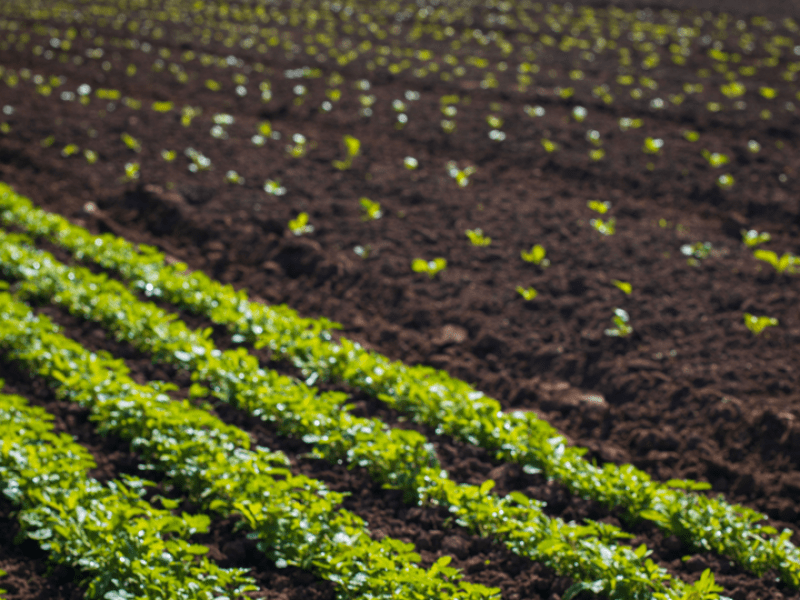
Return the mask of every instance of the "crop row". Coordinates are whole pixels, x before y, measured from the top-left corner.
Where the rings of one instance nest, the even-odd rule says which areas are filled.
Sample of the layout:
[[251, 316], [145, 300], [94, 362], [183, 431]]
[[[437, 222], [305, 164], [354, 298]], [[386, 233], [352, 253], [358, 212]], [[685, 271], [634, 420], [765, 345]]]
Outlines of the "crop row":
[[[648, 559], [645, 546], [634, 551], [613, 541], [629, 535], [614, 527], [593, 522], [578, 526], [544, 516], [540, 503], [516, 492], [503, 499], [488, 494], [492, 481], [480, 486], [457, 484], [447, 478], [426, 438], [413, 431], [390, 429], [376, 419], [361, 419], [348, 413], [344, 393], [318, 394], [306, 385], [258, 368], [257, 360], [242, 348], [221, 352], [207, 338], [208, 332], [192, 331], [153, 304], [140, 302], [121, 284], [83, 268], [70, 268], [57, 262], [47, 253], [19, 244], [15, 236], [0, 234], [0, 268], [9, 277], [23, 280], [19, 292], [42, 301], [54, 301], [72, 313], [102, 324], [117, 336], [158, 359], [191, 372], [193, 380], [210, 385], [214, 396], [266, 420], [276, 422], [283, 434], [295, 435], [314, 445], [318, 456], [366, 468], [380, 483], [403, 490], [408, 501], [445, 506], [461, 525], [473, 532], [505, 543], [514, 553], [544, 562], [559, 572], [612, 597], [645, 598], [654, 590], [666, 597], [691, 597], [692, 587], [673, 579]], [[195, 383], [192, 390], [197, 397], [207, 391]]]
[[138, 386], [129, 376], [123, 362], [104, 353], [93, 354], [65, 336], [45, 317], [35, 316], [28, 307], [6, 292], [0, 295], [0, 343], [10, 357], [55, 386], [57, 396], [88, 406], [101, 433], [113, 433], [131, 441], [131, 448], [204, 509], [223, 516], [239, 515], [242, 525], [258, 538], [260, 547], [279, 567], [291, 564], [315, 571], [318, 575], [339, 584], [340, 597], [397, 598], [449, 598], [472, 599], [495, 597], [497, 590], [464, 582], [454, 569], [447, 567], [447, 560], [440, 560], [428, 572], [416, 565], [420, 556], [413, 551], [413, 546], [387, 536], [380, 541], [372, 540], [363, 520], [342, 508], [336, 509], [344, 497], [309, 477], [291, 475], [285, 455], [259, 447], [251, 450], [247, 434], [184, 402], [172, 402], [164, 392], [175, 388], [160, 381]]
[[18, 517], [25, 536], [38, 541], [53, 561], [77, 566], [84, 572], [88, 597], [112, 600], [155, 599], [210, 600], [224, 596], [244, 597], [244, 591], [258, 589], [244, 569], [222, 569], [203, 556], [208, 550], [205, 546], [193, 544], [188, 539], [195, 533], [207, 531], [210, 520], [206, 515], [173, 515], [170, 510], [157, 509], [141, 498], [148, 482], [129, 476], [103, 484], [88, 476], [88, 471], [97, 466], [88, 452], [70, 436], [53, 432], [52, 416], [41, 408], [29, 406], [26, 399], [0, 393], [0, 488], [5, 496], [19, 508]]
[[654, 482], [647, 474], [629, 465], [606, 464], [599, 468], [582, 459], [583, 449], [569, 446], [557, 430], [530, 412], [504, 413], [498, 402], [443, 372], [425, 366], [409, 366], [389, 360], [342, 337], [334, 344], [329, 330], [336, 325], [326, 320], [303, 319], [285, 306], [273, 308], [247, 300], [246, 293], [218, 283], [199, 272], [186, 273], [186, 264], [164, 264], [163, 256], [152, 248], [134, 245], [108, 234], [96, 237], [58, 216], [33, 208], [30, 202], [6, 187], [0, 193], [3, 222], [25, 228], [30, 234], [46, 237], [73, 253], [79, 260], [90, 259], [115, 272], [144, 294], [161, 298], [228, 328], [236, 341], [269, 347], [277, 356], [292, 360], [304, 372], [309, 386], [320, 380], [335, 379], [364, 390], [438, 431], [491, 450], [499, 460], [515, 461], [531, 472], [539, 470], [569, 487], [574, 493], [623, 510], [630, 520], [650, 519], [667, 532], [677, 534], [688, 546], [729, 556], [758, 575], [773, 567], [780, 572], [783, 580], [796, 587], [800, 582], [800, 552], [789, 540], [790, 534], [759, 524], [765, 516], [750, 509], [689, 491], [708, 486], [689, 481]]

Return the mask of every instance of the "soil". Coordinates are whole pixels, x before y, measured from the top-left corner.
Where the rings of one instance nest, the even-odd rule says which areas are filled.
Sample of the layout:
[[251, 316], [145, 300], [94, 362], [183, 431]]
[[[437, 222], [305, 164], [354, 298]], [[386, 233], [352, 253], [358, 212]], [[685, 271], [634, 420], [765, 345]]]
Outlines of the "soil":
[[[757, 84], [777, 88], [780, 103], [752, 94], [741, 111], [717, 91], [726, 78], [716, 71], [699, 80], [695, 72], [712, 64], [699, 50], [680, 68], [666, 57], [650, 74], [659, 84], [637, 101], [616, 81], [617, 55], [599, 54], [580, 81], [569, 80], [569, 55], [542, 49], [542, 72], [525, 92], [515, 86], [516, 71], [498, 72], [499, 88], [483, 90], [474, 74], [450, 82], [367, 69], [360, 59], [345, 67], [311, 61], [326, 77], [303, 80], [309, 91], [300, 104], [285, 71], [305, 64], [301, 57], [236, 50], [247, 65], [230, 69], [187, 62], [188, 83], [178, 83], [167, 68], [154, 72], [155, 52], [109, 47], [107, 72], [94, 59], [75, 64], [71, 57], [95, 46], [79, 35], [65, 62], [0, 45], [0, 66], [65, 77], [66, 83], [45, 98], [30, 81], [0, 88], [0, 104], [14, 106], [10, 133], [0, 135], [0, 179], [43, 206], [89, 228], [156, 245], [169, 255], [272, 304], [286, 303], [308, 316], [326, 316], [343, 324], [342, 334], [405, 364], [429, 364], [468, 381], [509, 408], [533, 409], [599, 462], [632, 463], [658, 479], [690, 478], [711, 483], [712, 492], [766, 513], [777, 528], [791, 527], [800, 544], [800, 374], [800, 277], [776, 273], [741, 243], [741, 228], [770, 232], [769, 250], [800, 254], [798, 116], [784, 104], [795, 90], [775, 69], [760, 69]], [[490, 543], [445, 526], [442, 514], [402, 504], [398, 495], [373, 485], [364, 474], [300, 457], [307, 449], [228, 407], [217, 406], [218, 416], [251, 432], [258, 443], [287, 452], [296, 470], [322, 479], [334, 489], [352, 491], [344, 506], [367, 519], [375, 535], [392, 535], [415, 543], [427, 565], [446, 552], [472, 581], [501, 586], [504, 598], [559, 598], [569, 582]], [[564, 518], [618, 521], [617, 515], [471, 447], [419, 427], [434, 443], [444, 466], [457, 481], [496, 480], [499, 492], [517, 489], [548, 502], [548, 513]], [[633, 543], [647, 543], [660, 563], [689, 580], [709, 565], [735, 600], [800, 598], [772, 577], [750, 577], [716, 556], [700, 555], [681, 561], [690, 551], [646, 525], [638, 525]], [[258, 556], [228, 522], [216, 522], [204, 541], [220, 564], [252, 567], [266, 598], [332, 598], [333, 588], [296, 569], [279, 570]], [[75, 435], [97, 456], [100, 479], [137, 467], [123, 442], [96, 438], [85, 412], [55, 401], [43, 385], [0, 360], [5, 387], [55, 412], [57, 426]], [[45, 555], [27, 542], [0, 545], [0, 567], [11, 574], [1, 582], [13, 598], [81, 597], [66, 570], [45, 574]], [[106, 348], [127, 360], [137, 378], [173, 380], [186, 389], [186, 378], [105, 337], [102, 330], [44, 307], [84, 345]], [[155, 100], [202, 107], [203, 113], [185, 128], [176, 112], [164, 114], [94, 99], [88, 106], [59, 100], [60, 89], [75, 90], [81, 84], [118, 89], [149, 107]], [[188, 26], [178, 24], [156, 47], [231, 55], [221, 42], [188, 42]], [[355, 389], [328, 384], [351, 394], [359, 412], [408, 427], [394, 412]], [[606, 237], [591, 227], [588, 200], [610, 201], [617, 232]], [[461, 96], [454, 134], [442, 133], [439, 98], [447, 93]], [[206, 89], [206, 78], [229, 82], [234, 71], [251, 79], [246, 97]], [[664, 110], [649, 109], [650, 101], [682, 92], [684, 83], [702, 81], [706, 90]], [[343, 74], [342, 98], [328, 114], [319, 110], [332, 71]], [[330, 163], [343, 158], [342, 135], [358, 137], [362, 150], [350, 169], [339, 171]], [[622, 339], [605, 335], [615, 308], [627, 310], [634, 333]], [[355, 81], [368, 76], [376, 100], [372, 117], [361, 116]], [[433, 278], [411, 271], [412, 259], [446, 257], [448, 267]], [[780, 325], [755, 336], [744, 325], [743, 312], [777, 317]], [[191, 174], [183, 151], [192, 146], [211, 159], [213, 170]], [[464, 189], [446, 174], [449, 160], [478, 168]], [[543, 244], [552, 265], [544, 269], [521, 261], [519, 252]], [[249, 139], [265, 118], [282, 137], [257, 148]], [[587, 129], [599, 131], [607, 156], [597, 163], [588, 159]], [[711, 255], [690, 265], [680, 246], [710, 241]], [[298, 131], [313, 145], [303, 158], [288, 157], [285, 146]], [[217, 112], [235, 115], [224, 140], [208, 135]], [[381, 203], [383, 218], [364, 222], [358, 205], [363, 196]], [[295, 237], [286, 224], [301, 212], [308, 212], [314, 232]], [[98, 152], [99, 161], [90, 166], [80, 154], [66, 158], [60, 152], [69, 142]], [[713, 170], [700, 154], [701, 149], [729, 154], [732, 164]], [[463, 232], [477, 227], [493, 239], [489, 247], [472, 247]], [[489, 114], [503, 117], [504, 142], [489, 140]], [[748, 17], [749, 4], [717, 2], [710, 8]], [[609, 106], [591, 94], [593, 87], [607, 81], [616, 100]], [[267, 77], [272, 83], [273, 100], [262, 104], [255, 83]], [[398, 130], [393, 100], [405, 99], [409, 121]], [[659, 155], [642, 153], [645, 136], [665, 140]], [[139, 181], [120, 181], [129, 160], [141, 164]], [[0, 531], [14, 528], [12, 507], [2, 504]], [[641, 130], [619, 131], [622, 117], [643, 119]], [[266, 178], [288, 189], [283, 197], [264, 193]], [[727, 171], [737, 180], [732, 189], [719, 189], [716, 178]], [[553, 89], [568, 80], [575, 96], [562, 100]], [[658, 9], [682, 4], [641, 2], [622, 6]], [[562, 148], [551, 155], [543, 151], [540, 138], [552, 139]], [[126, 132], [142, 144], [138, 154], [121, 143]], [[547, 113], [536, 119], [525, 114], [525, 105], [541, 105]], [[539, 296], [526, 302], [514, 288], [535, 287]], [[242, 186], [225, 183], [229, 168], [246, 178]], [[261, 355], [263, 364], [292, 374], [292, 368]], [[109, 40], [120, 33], [95, 23], [91, 27]], [[577, 104], [589, 111], [583, 123], [571, 117]], [[632, 283], [630, 296], [613, 286], [613, 279]], [[503, 58], [493, 45], [481, 49], [493, 61]], [[403, 168], [406, 155], [419, 159], [418, 170]], [[162, 148], [179, 153], [174, 163], [161, 159]], [[683, 138], [687, 128], [701, 133], [696, 144]], [[710, 100], [726, 105], [720, 113], [705, 110]], [[781, 9], [764, 4], [763, 11], [776, 20]], [[758, 155], [746, 149], [751, 138], [762, 145]], [[405, 90], [418, 90], [421, 99], [406, 101]], [[208, 325], [200, 318], [181, 315], [194, 326]], [[264, 75], [250, 68], [258, 61], [266, 65]], [[124, 75], [128, 64], [137, 65], [136, 76]], [[32, 31], [32, 45], [48, 38]]]

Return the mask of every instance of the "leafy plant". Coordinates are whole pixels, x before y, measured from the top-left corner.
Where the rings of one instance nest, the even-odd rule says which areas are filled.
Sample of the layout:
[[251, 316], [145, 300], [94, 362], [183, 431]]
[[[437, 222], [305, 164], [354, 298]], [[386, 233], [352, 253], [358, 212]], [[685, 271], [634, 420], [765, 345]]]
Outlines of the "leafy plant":
[[484, 235], [482, 229], [478, 228], [473, 230], [467, 230], [464, 232], [474, 246], [485, 247], [491, 245], [491, 238]]
[[614, 326], [613, 328], [605, 329], [604, 334], [611, 337], [627, 337], [633, 332], [633, 328], [629, 324], [630, 319], [628, 314], [625, 310], [618, 308], [614, 308], [614, 315], [612, 319]]
[[744, 313], [744, 322], [747, 327], [754, 335], [758, 335], [767, 327], [777, 326], [779, 323], [778, 319], [766, 316], [758, 316], [748, 313]]
[[544, 247], [536, 243], [527, 253], [524, 249], [521, 253], [521, 257], [524, 261], [529, 262], [541, 267], [545, 268], [550, 265], [550, 260], [546, 258], [546, 251]]
[[527, 301], [533, 300], [538, 294], [537, 290], [532, 287], [524, 288], [521, 286], [517, 286], [516, 291]]
[[419, 258], [413, 260], [411, 266], [413, 271], [419, 273], [426, 273], [431, 279], [438, 273], [446, 268], [447, 264], [446, 259], [440, 257], [430, 261]]
[[590, 224], [593, 228], [603, 235], [613, 235], [615, 232], [616, 218], [612, 218], [605, 222], [600, 219], [591, 219]]
[[800, 271], [800, 257], [785, 252], [780, 258], [774, 251], [760, 249], [756, 249], [753, 254], [756, 259], [767, 262], [773, 266], [778, 273], [787, 273], [794, 274]]
[[304, 234], [310, 233], [314, 231], [314, 227], [308, 223], [309, 219], [309, 215], [304, 212], [300, 212], [296, 218], [289, 221], [288, 226], [290, 230], [296, 237]]
[[349, 135], [343, 135], [343, 141], [346, 155], [345, 159], [341, 161], [337, 160], [333, 161], [333, 165], [336, 169], [345, 170], [351, 168], [353, 160], [359, 155], [361, 144], [357, 138]]
[[362, 220], [366, 221], [371, 220], [376, 220], [381, 218], [383, 214], [380, 204], [365, 197], [360, 198], [360, 204], [362, 211]]

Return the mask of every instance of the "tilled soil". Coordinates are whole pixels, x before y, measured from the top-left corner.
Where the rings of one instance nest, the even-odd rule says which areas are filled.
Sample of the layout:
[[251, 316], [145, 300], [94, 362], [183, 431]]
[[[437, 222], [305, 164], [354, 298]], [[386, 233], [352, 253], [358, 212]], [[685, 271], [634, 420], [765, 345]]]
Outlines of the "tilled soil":
[[[429, 364], [470, 382], [508, 408], [533, 409], [599, 462], [632, 463], [658, 479], [689, 478], [710, 482], [713, 492], [766, 513], [776, 527], [800, 531], [799, 277], [777, 274], [741, 244], [741, 228], [770, 232], [769, 250], [799, 254], [797, 116], [760, 97], [747, 97], [747, 109], [708, 113], [705, 102], [720, 100], [721, 74], [711, 73], [705, 92], [660, 112], [630, 98], [626, 88], [614, 89], [615, 103], [608, 106], [592, 96], [591, 87], [616, 78], [616, 62], [601, 54], [566, 101], [553, 92], [571, 67], [564, 57], [555, 55], [531, 88], [523, 92], [503, 80], [498, 90], [483, 90], [474, 78], [448, 82], [376, 71], [369, 76], [376, 101], [372, 117], [359, 116], [354, 81], [368, 75], [361, 64], [344, 67], [343, 98], [328, 115], [316, 109], [325, 98], [324, 80], [307, 80], [308, 96], [300, 105], [283, 70], [299, 66], [297, 59], [236, 51], [247, 62], [263, 61], [273, 84], [271, 101], [211, 92], [201, 82], [210, 77], [231, 79], [219, 66], [193, 67], [199, 74], [183, 85], [152, 67], [156, 55], [117, 47], [109, 72], [93, 61], [63, 63], [12, 48], [0, 52], [3, 68], [66, 76], [70, 91], [82, 83], [119, 90], [150, 105], [155, 100], [204, 108], [188, 129], [177, 116], [93, 101], [87, 106], [39, 95], [30, 81], [0, 88], [0, 104], [14, 106], [10, 133], [0, 136], [0, 178], [39, 204], [89, 228], [156, 245], [169, 255], [270, 303], [286, 303], [308, 316], [326, 316], [343, 324], [342, 334], [406, 364]], [[344, 506], [367, 519], [372, 531], [415, 542], [427, 565], [446, 552], [472, 581], [501, 586], [504, 598], [558, 598], [568, 582], [489, 543], [445, 526], [442, 514], [403, 505], [398, 495], [375, 487], [365, 474], [298, 457], [307, 449], [228, 407], [218, 406], [219, 416], [248, 430], [259, 443], [288, 453], [297, 471], [322, 479], [334, 489], [354, 491]], [[602, 507], [569, 495], [558, 485], [494, 462], [488, 454], [420, 428], [434, 443], [445, 468], [458, 481], [496, 480], [499, 492], [521, 490], [548, 503], [548, 513], [568, 519], [618, 519]], [[252, 566], [265, 597], [332, 598], [333, 588], [297, 570], [279, 570], [262, 560], [227, 521], [203, 538], [222, 565]], [[714, 556], [680, 560], [689, 550], [646, 525], [638, 525], [634, 543], [647, 543], [661, 563], [689, 579], [709, 565], [734, 599], [800, 597], [772, 579], [747, 576]], [[58, 426], [78, 436], [98, 458], [100, 478], [135, 468], [136, 460], [121, 443], [96, 439], [84, 412], [53, 401], [43, 386], [0, 361], [8, 388], [55, 412]], [[28, 542], [0, 556], [11, 598], [79, 597], [64, 570], [43, 578], [44, 555]], [[78, 341], [126, 357], [136, 377], [170, 379], [186, 388], [185, 377], [107, 339], [99, 329], [45, 307]], [[664, 61], [657, 73], [659, 97], [678, 92], [706, 62], [698, 54], [683, 68]], [[722, 191], [700, 148], [731, 155], [735, 187]], [[609, 201], [618, 232], [605, 237], [590, 226], [589, 200]], [[411, 427], [378, 402], [344, 386], [329, 386], [351, 393], [359, 412]], [[441, 132], [440, 95], [460, 94], [456, 132]], [[350, 170], [338, 171], [330, 162], [343, 158], [342, 134], [355, 135], [363, 148]], [[628, 311], [635, 332], [625, 339], [604, 335], [616, 307]], [[409, 269], [413, 258], [446, 257], [447, 268], [432, 279]], [[391, 104], [408, 90], [419, 90], [421, 100], [408, 102], [409, 123], [399, 131]], [[449, 160], [478, 167], [467, 188], [459, 188], [444, 167]], [[755, 336], [743, 324], [743, 312], [776, 317], [781, 324]], [[212, 171], [191, 174], [183, 149], [198, 148], [213, 161]], [[297, 131], [316, 144], [303, 159], [287, 157], [285, 146]], [[264, 118], [283, 136], [257, 149], [249, 138]], [[602, 162], [587, 161], [587, 129], [600, 132], [607, 154]], [[521, 261], [519, 253], [542, 244], [552, 265], [544, 269]], [[207, 133], [217, 112], [236, 115], [225, 140]], [[503, 115], [507, 137], [501, 144], [489, 140], [486, 114]], [[710, 241], [711, 255], [688, 264], [681, 245]], [[358, 200], [364, 196], [381, 203], [383, 218], [364, 222]], [[70, 142], [99, 154], [97, 164], [59, 153]], [[789, 99], [795, 87], [765, 69], [758, 76]], [[303, 210], [315, 231], [295, 237], [286, 224]], [[471, 246], [463, 231], [479, 227], [493, 239], [489, 247]], [[185, 51], [183, 24], [158, 45]], [[645, 135], [666, 141], [659, 156], [641, 153]], [[141, 163], [139, 182], [120, 182], [126, 161]], [[264, 193], [265, 178], [287, 187], [284, 197]], [[642, 129], [620, 132], [622, 117], [642, 118]], [[130, 132], [143, 146], [137, 155], [119, 140]], [[224, 183], [228, 168], [245, 177], [243, 187]], [[514, 289], [535, 286], [539, 296], [526, 303]], [[232, 51], [213, 41], [201, 50], [226, 57]], [[553, 139], [562, 149], [550, 155], [542, 150], [540, 138]], [[525, 115], [525, 105], [541, 105], [547, 113], [535, 119]], [[578, 103], [589, 110], [585, 123], [570, 117]], [[632, 283], [630, 297], [612, 285], [613, 279]], [[93, 45], [78, 37], [72, 54], [81, 54]], [[161, 160], [162, 148], [179, 152], [172, 163]], [[419, 159], [418, 170], [403, 168], [406, 155]], [[686, 141], [685, 129], [700, 131], [701, 142]], [[747, 16], [748, 7], [730, 4], [732, 15]], [[267, 365], [292, 374], [293, 369], [262, 357]], [[762, 144], [758, 155], [746, 149], [751, 138]], [[138, 67], [132, 78], [122, 72], [129, 63]], [[315, 63], [328, 77], [335, 65]], [[758, 115], [766, 107], [774, 111], [769, 121]], [[183, 315], [195, 327], [204, 320]], [[774, 19], [780, 9], [764, 6]], [[39, 143], [52, 134], [52, 147]]]

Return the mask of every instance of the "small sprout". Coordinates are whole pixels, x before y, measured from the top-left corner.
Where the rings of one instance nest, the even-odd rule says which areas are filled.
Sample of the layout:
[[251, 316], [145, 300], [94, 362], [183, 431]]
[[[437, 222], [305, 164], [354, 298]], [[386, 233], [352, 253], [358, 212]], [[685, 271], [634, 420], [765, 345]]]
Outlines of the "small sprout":
[[225, 178], [227, 182], [233, 184], [244, 185], [245, 179], [234, 170], [230, 170], [226, 172]]
[[582, 122], [587, 118], [588, 112], [586, 108], [582, 106], [575, 106], [572, 111], [572, 116], [577, 122]]
[[615, 327], [604, 330], [604, 334], [611, 337], [627, 337], [633, 332], [633, 328], [628, 324], [630, 319], [628, 314], [625, 310], [618, 308], [614, 308], [614, 317], [611, 319]]
[[476, 167], [472, 166], [466, 166], [463, 170], [459, 170], [455, 161], [448, 161], [447, 166], [448, 174], [455, 179], [459, 187], [466, 187], [469, 183], [469, 177], [476, 172]]
[[746, 326], [754, 335], [758, 335], [767, 327], [777, 326], [779, 322], [777, 318], [762, 316], [757, 317], [749, 313], [744, 313], [744, 322]]
[[266, 138], [262, 135], [256, 134], [251, 137], [251, 142], [256, 146], [260, 147], [264, 146], [266, 142]]
[[543, 138], [541, 141], [542, 145], [546, 151], [546, 152], [551, 153], [555, 152], [559, 149], [559, 145], [549, 139]]
[[761, 145], [755, 140], [750, 139], [747, 144], [748, 150], [752, 153], [758, 153], [761, 149]]
[[307, 213], [301, 212], [297, 217], [297, 218], [289, 221], [288, 226], [290, 230], [295, 236], [299, 236], [308, 233], [314, 232], [314, 227], [308, 224], [309, 217]]
[[663, 146], [664, 142], [663, 139], [647, 137], [644, 142], [643, 151], [648, 154], [658, 154]]
[[417, 169], [419, 164], [416, 158], [408, 156], [404, 158], [403, 164], [405, 168], [409, 170], [413, 170]]
[[205, 82], [205, 86], [210, 90], [216, 92], [221, 90], [221, 84], [216, 81], [211, 79], [207, 79]]
[[361, 258], [366, 260], [369, 256], [372, 250], [370, 245], [362, 246], [357, 244], [353, 249], [356, 254]]
[[590, 225], [600, 233], [607, 236], [615, 234], [615, 226], [616, 222], [615, 218], [612, 218], [605, 222], [600, 219], [590, 219]]
[[727, 189], [731, 188], [734, 184], [735, 180], [731, 174], [723, 174], [718, 177], [717, 182], [718, 186], [723, 189]]
[[360, 153], [360, 141], [355, 137], [348, 135], [343, 135], [343, 142], [345, 146], [346, 158], [343, 162], [338, 160], [333, 161], [333, 166], [340, 170], [346, 170], [350, 168], [354, 159]]
[[404, 96], [408, 101], [416, 101], [420, 99], [420, 93], [415, 91], [414, 91], [409, 90], [405, 91]]
[[84, 151], [84, 156], [90, 165], [96, 163], [98, 159], [99, 158], [97, 153], [91, 150], [87, 149], [85, 150]]
[[588, 130], [585, 137], [587, 141], [595, 145], [599, 145], [603, 142], [599, 141], [601, 136], [599, 131], [595, 130]]
[[189, 106], [184, 106], [181, 112], [181, 124], [185, 127], [189, 127], [192, 120], [196, 117], [201, 115], [202, 109]]
[[221, 125], [214, 125], [210, 130], [211, 136], [217, 139], [228, 139], [228, 134]]
[[625, 132], [629, 129], [634, 129], [642, 127], [643, 123], [643, 119], [635, 119], [624, 117], [619, 119], [619, 126], [621, 131]]
[[693, 143], [698, 141], [700, 137], [699, 132], [690, 130], [683, 131], [683, 137], [688, 141]]
[[[443, 131], [447, 134], [453, 133], [456, 129], [456, 121], [447, 119], [442, 119], [440, 122]], [[399, 116], [398, 119], [399, 121]]]
[[61, 153], [63, 157], [68, 157], [73, 155], [79, 153], [80, 149], [76, 144], [69, 144], [63, 148], [62, 153]]
[[138, 179], [140, 176], [140, 167], [139, 163], [130, 162], [125, 164], [125, 181], [132, 181]]
[[52, 136], [52, 135], [45, 138], [41, 140], [40, 145], [45, 148], [50, 147], [55, 143], [55, 136]]
[[419, 273], [427, 273], [431, 279], [439, 272], [445, 269], [447, 265], [446, 259], [440, 257], [430, 261], [426, 261], [420, 258], [413, 260], [411, 266], [413, 271]]
[[627, 295], [630, 295], [632, 292], [632, 285], [628, 282], [623, 281], [619, 280], [612, 280], [612, 284], [622, 291]]
[[786, 272], [793, 274], [800, 272], [800, 258], [789, 253], [785, 253], [779, 258], [776, 252], [760, 249], [754, 250], [754, 256], [757, 260], [761, 260], [767, 262], [773, 266], [778, 273]]
[[165, 113], [171, 111], [174, 107], [173, 103], [168, 101], [157, 101], [152, 104], [152, 110], [161, 113]]
[[701, 151], [702, 155], [713, 168], [717, 168], [729, 163], [731, 161], [727, 155], [716, 152], [712, 153], [705, 149]]
[[177, 152], [169, 150], [162, 149], [161, 154], [162, 159], [167, 162], [173, 162], [177, 157]]
[[506, 136], [505, 132], [496, 129], [492, 129], [489, 133], [489, 138], [493, 140], [493, 141], [497, 141], [501, 142], [505, 140]]
[[399, 113], [406, 112], [407, 110], [407, 104], [402, 101], [398, 99], [394, 99], [392, 103], [392, 107], [395, 111]]
[[521, 286], [517, 286], [516, 290], [526, 301], [530, 301], [534, 299], [538, 294], [537, 290], [532, 287], [524, 288]]
[[611, 204], [609, 201], [601, 202], [597, 200], [591, 200], [587, 202], [587, 207], [601, 214], [605, 214], [611, 208]]
[[307, 139], [301, 134], [297, 133], [292, 136], [292, 139], [294, 145], [290, 144], [286, 146], [286, 150], [292, 157], [297, 158], [305, 156], [308, 150]]
[[521, 253], [521, 257], [525, 262], [529, 262], [541, 267], [545, 268], [550, 265], [550, 260], [546, 258], [546, 250], [540, 244], [535, 244], [528, 253], [524, 249]]
[[286, 188], [281, 186], [279, 182], [272, 180], [267, 180], [264, 185], [264, 191], [270, 194], [277, 196], [281, 196], [286, 194]]
[[189, 172], [195, 173], [199, 171], [206, 171], [211, 169], [211, 160], [201, 153], [190, 147], [185, 150], [185, 154], [192, 161], [188, 168]]
[[490, 114], [487, 118], [487, 122], [489, 126], [495, 129], [502, 127], [504, 120], [501, 118]]
[[751, 248], [771, 240], [770, 234], [766, 232], [759, 233], [755, 230], [749, 230], [742, 229], [740, 231], [745, 245]]
[[589, 150], [589, 156], [591, 160], [595, 161], [599, 161], [604, 158], [606, 153], [604, 149], [600, 148]]
[[0, 133], [7, 134], [11, 132], [11, 126], [9, 123], [3, 122], [4, 123], [0, 123]]
[[371, 220], [376, 220], [381, 218], [383, 214], [380, 204], [365, 197], [361, 197], [360, 202], [362, 213], [362, 220], [366, 221]]
[[474, 246], [485, 247], [491, 245], [491, 238], [484, 235], [482, 229], [478, 228], [473, 230], [467, 230], [464, 232]]
[[777, 95], [777, 90], [773, 88], [763, 86], [759, 88], [759, 92], [764, 98], [769, 99], [774, 99]]
[[535, 117], [540, 117], [544, 116], [546, 112], [544, 108], [540, 106], [536, 106], [524, 105], [524, 111], [528, 116]]
[[693, 244], [685, 244], [681, 246], [680, 250], [683, 255], [690, 257], [688, 261], [690, 265], [696, 265], [697, 261], [692, 259], [704, 259], [708, 257], [712, 250], [712, 244], [709, 242], [697, 242]]
[[126, 146], [130, 149], [137, 153], [141, 152], [142, 147], [141, 142], [133, 137], [127, 133], [121, 133], [121, 139]]

